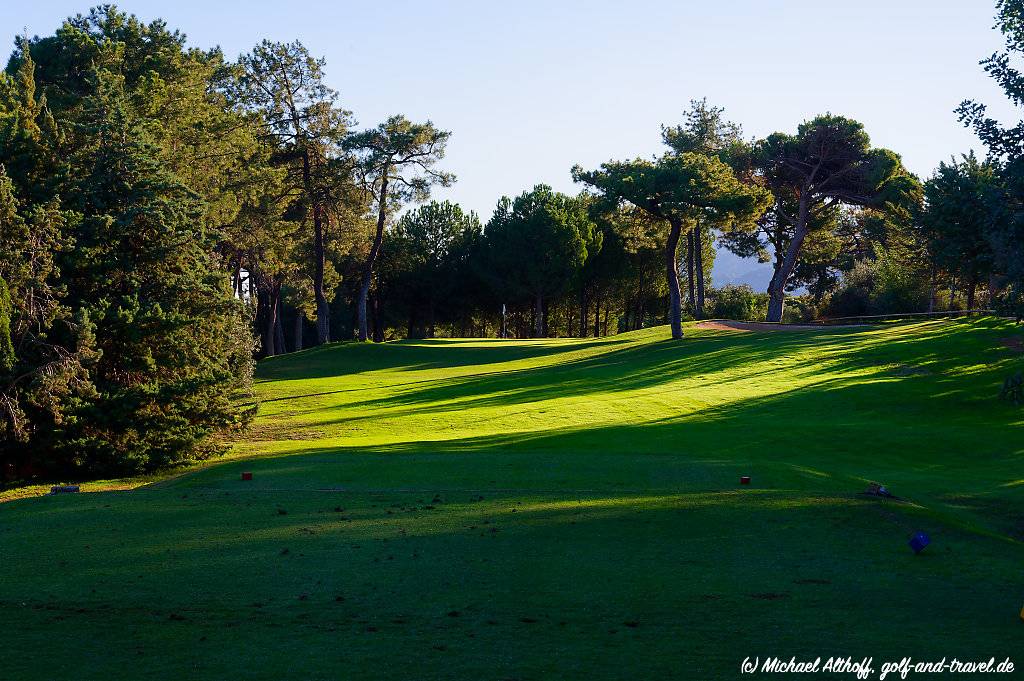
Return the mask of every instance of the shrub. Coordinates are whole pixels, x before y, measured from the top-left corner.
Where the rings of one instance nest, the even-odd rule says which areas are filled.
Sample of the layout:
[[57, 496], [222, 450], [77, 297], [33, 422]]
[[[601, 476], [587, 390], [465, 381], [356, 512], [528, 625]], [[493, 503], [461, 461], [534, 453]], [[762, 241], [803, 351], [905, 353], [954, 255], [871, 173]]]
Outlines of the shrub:
[[875, 260], [862, 260], [857, 262], [852, 269], [845, 274], [838, 289], [833, 293], [823, 311], [830, 317], [845, 317], [917, 312], [926, 310], [929, 292], [927, 282], [908, 266], [879, 248], [879, 257]]
[[1024, 292], [1015, 285], [1009, 286], [997, 296], [993, 302], [996, 312], [1001, 315], [1015, 318], [1018, 323], [1024, 318]]
[[783, 318], [783, 323], [808, 323], [813, 321], [818, 318], [818, 307], [813, 296], [807, 295], [800, 296], [791, 296], [787, 297], [784, 309]]
[[766, 293], [755, 292], [750, 286], [745, 285], [728, 285], [710, 292], [710, 315], [714, 318], [738, 320], [742, 321], [761, 320], [765, 318], [767, 311], [768, 297]]
[[872, 298], [872, 307], [876, 314], [880, 314], [924, 311], [927, 307], [929, 293], [926, 281], [919, 277], [911, 267], [883, 251], [875, 262], [875, 288]]
[[845, 274], [839, 288], [833, 293], [826, 306], [826, 315], [836, 317], [842, 317], [866, 315], [871, 313], [872, 305], [872, 294], [874, 287], [874, 263], [870, 261], [858, 261], [850, 271]]

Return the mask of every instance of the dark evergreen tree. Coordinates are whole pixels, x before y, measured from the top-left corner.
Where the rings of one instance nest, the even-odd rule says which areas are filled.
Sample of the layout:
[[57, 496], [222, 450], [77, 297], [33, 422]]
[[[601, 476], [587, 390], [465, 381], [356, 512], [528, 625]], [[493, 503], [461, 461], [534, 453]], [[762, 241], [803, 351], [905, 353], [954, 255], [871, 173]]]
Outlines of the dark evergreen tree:
[[539, 185], [513, 199], [502, 197], [484, 232], [487, 246], [487, 266], [496, 294], [505, 301], [527, 302], [533, 304], [533, 335], [538, 338], [546, 335], [546, 304], [566, 291], [571, 281], [587, 258], [587, 244], [592, 242], [593, 223], [589, 219], [585, 203], [579, 199], [555, 192], [547, 185]]
[[235, 401], [251, 376], [252, 345], [242, 304], [234, 298], [214, 253], [220, 234], [210, 227], [208, 204], [178, 178], [163, 142], [164, 128], [153, 125], [143, 92], [126, 89], [127, 78], [117, 66], [127, 47], [114, 39], [94, 39], [95, 65], [62, 94], [56, 111], [35, 97], [32, 49], [23, 49], [12, 61], [14, 76], [5, 79], [0, 106], [0, 163], [10, 166], [10, 178], [0, 173], [0, 275], [11, 290], [13, 367], [3, 373], [4, 439], [1, 451], [10, 472], [47, 470], [71, 475], [142, 471], [206, 456], [220, 448], [214, 435], [243, 422], [247, 413]]
[[993, 273], [994, 256], [988, 237], [991, 215], [988, 203], [997, 183], [997, 170], [994, 165], [982, 162], [972, 154], [948, 163], [941, 163], [933, 176], [924, 186], [925, 203], [919, 219], [923, 238], [932, 261], [941, 271], [955, 276], [966, 293], [966, 305], [969, 310], [975, 308], [975, 298], [978, 285], [989, 280]]
[[120, 78], [104, 71], [96, 71], [94, 93], [85, 98], [77, 135], [81, 140], [72, 162], [82, 173], [67, 193], [70, 207], [82, 216], [76, 231], [76, 247], [63, 258], [62, 276], [67, 283], [66, 303], [90, 323], [99, 356], [90, 374], [98, 398], [76, 409], [76, 421], [52, 436], [49, 447], [65, 451], [67, 461], [96, 470], [143, 471], [209, 455], [217, 446], [208, 436], [241, 423], [244, 415], [232, 400], [245, 386], [251, 371], [252, 346], [241, 304], [232, 297], [226, 279], [211, 258], [218, 237], [202, 228], [203, 204], [165, 167], [158, 147], [152, 143], [128, 105]]
[[466, 312], [459, 300], [460, 290], [472, 287], [472, 270], [467, 262], [472, 244], [481, 237], [482, 229], [475, 212], [466, 213], [455, 203], [434, 201], [404, 215], [395, 226], [383, 258], [389, 262], [383, 267], [392, 281], [390, 300], [402, 307], [407, 319], [407, 336], [433, 338], [440, 323], [451, 324], [461, 319]]

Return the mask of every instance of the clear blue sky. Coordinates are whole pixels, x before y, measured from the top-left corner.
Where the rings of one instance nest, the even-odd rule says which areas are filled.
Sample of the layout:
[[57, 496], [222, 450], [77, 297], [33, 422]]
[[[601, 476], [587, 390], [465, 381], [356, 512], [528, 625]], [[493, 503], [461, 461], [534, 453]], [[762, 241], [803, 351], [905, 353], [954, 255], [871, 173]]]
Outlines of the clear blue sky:
[[[659, 124], [676, 122], [691, 98], [706, 97], [753, 136], [791, 129], [807, 117], [830, 110], [862, 120], [875, 144], [895, 149], [914, 172], [927, 176], [938, 162], [978, 144], [956, 121], [952, 110], [965, 97], [981, 98], [1001, 112], [1010, 111], [976, 62], [1002, 45], [993, 27], [993, 0], [771, 0], [487, 1], [292, 2], [252, 0], [248, 2], [124, 0], [118, 6], [147, 20], [161, 16], [198, 46], [220, 45], [231, 58], [265, 38], [278, 41], [299, 39], [328, 62], [328, 80], [362, 125], [372, 125], [394, 112], [431, 121], [454, 132], [445, 166], [459, 175], [457, 185], [440, 193], [487, 217], [500, 194], [514, 195], [540, 181], [573, 192], [569, 170], [575, 162], [591, 167], [609, 158], [646, 156], [660, 151]], [[52, 34], [64, 17], [88, 9], [86, 1], [37, 0], [0, 5], [0, 25], [6, 34]]]

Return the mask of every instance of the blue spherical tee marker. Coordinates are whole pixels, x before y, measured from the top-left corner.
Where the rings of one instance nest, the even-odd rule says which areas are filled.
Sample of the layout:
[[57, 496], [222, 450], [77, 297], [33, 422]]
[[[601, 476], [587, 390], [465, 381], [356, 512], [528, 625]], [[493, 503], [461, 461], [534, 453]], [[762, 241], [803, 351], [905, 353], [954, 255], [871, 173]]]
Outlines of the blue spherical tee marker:
[[916, 554], [921, 554], [919, 553], [930, 544], [930, 538], [925, 532], [916, 532], [909, 542], [909, 545]]

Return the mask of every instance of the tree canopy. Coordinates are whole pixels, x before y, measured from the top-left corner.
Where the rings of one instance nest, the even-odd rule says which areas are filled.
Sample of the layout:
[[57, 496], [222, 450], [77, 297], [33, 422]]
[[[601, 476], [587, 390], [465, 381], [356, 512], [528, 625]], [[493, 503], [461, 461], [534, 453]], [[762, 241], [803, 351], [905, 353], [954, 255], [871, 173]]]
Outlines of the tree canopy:
[[526, 299], [534, 303], [534, 337], [546, 336], [546, 315], [545, 300], [563, 292], [586, 260], [588, 244], [592, 242], [594, 226], [589, 217], [585, 203], [579, 199], [555, 192], [547, 185], [539, 185], [513, 199], [504, 197], [500, 200], [486, 228], [488, 269], [498, 299]]
[[689, 225], [703, 213], [710, 212], [720, 221], [746, 222], [756, 219], [768, 204], [768, 193], [757, 187], [744, 184], [737, 179], [731, 168], [715, 156], [691, 152], [669, 154], [653, 161], [638, 160], [605, 163], [596, 171], [584, 171], [578, 166], [573, 169], [573, 178], [590, 186], [613, 202], [627, 202], [668, 225], [668, 237], [665, 248], [665, 267], [669, 290], [669, 317], [673, 338], [682, 338], [677, 248], [680, 235], [685, 225]]
[[903, 166], [898, 154], [885, 149], [873, 148], [862, 124], [849, 118], [826, 114], [802, 123], [795, 134], [775, 133], [758, 143], [754, 150], [754, 163], [760, 179], [774, 197], [772, 220], [781, 236], [777, 248], [782, 248], [769, 289], [768, 321], [781, 321], [787, 283], [796, 266], [805, 240], [812, 230], [827, 222], [830, 209], [841, 205], [870, 207], [889, 210], [912, 209], [920, 194], [919, 183]]
[[359, 160], [358, 168], [363, 186], [376, 205], [377, 221], [372, 243], [364, 264], [358, 301], [358, 338], [364, 342], [368, 337], [367, 314], [367, 300], [372, 282], [373, 270], [383, 244], [385, 228], [393, 210], [407, 201], [422, 201], [429, 197], [433, 185], [447, 186], [456, 180], [453, 174], [436, 169], [437, 162], [443, 159], [450, 133], [436, 128], [432, 122], [414, 123], [402, 116], [393, 116], [377, 127], [348, 137], [344, 146], [357, 155]]

